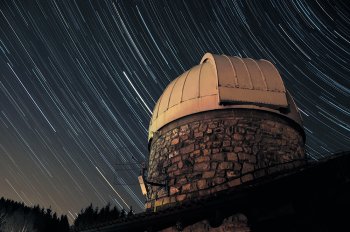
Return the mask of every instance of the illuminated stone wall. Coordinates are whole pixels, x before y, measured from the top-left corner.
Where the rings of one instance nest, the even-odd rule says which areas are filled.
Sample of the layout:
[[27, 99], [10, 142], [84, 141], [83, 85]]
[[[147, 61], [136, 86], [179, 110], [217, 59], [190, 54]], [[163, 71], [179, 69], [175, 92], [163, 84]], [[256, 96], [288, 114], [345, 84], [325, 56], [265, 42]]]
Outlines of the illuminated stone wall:
[[[286, 170], [302, 164], [305, 160], [304, 143], [301, 130], [297, 129], [298, 125], [276, 114], [263, 111], [244, 109], [227, 109], [206, 112], [188, 116], [170, 123], [164, 127], [154, 136], [150, 149], [148, 173], [148, 180], [156, 183], [167, 184], [168, 187], [151, 186], [149, 190], [146, 209], [155, 210], [159, 207], [171, 206], [179, 202], [208, 195], [212, 193], [233, 187], [270, 173]], [[300, 160], [300, 162], [289, 162], [294, 160]]]

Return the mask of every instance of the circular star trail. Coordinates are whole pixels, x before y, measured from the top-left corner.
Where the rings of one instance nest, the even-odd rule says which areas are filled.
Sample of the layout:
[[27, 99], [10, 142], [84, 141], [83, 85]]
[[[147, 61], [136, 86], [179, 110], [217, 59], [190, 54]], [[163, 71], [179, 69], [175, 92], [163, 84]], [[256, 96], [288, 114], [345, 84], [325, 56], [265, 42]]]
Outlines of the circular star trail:
[[199, 62], [205, 52], [269, 60], [276, 65], [302, 114], [307, 138], [306, 146], [309, 159], [318, 160], [334, 152], [349, 149], [350, 145], [350, 70], [350, 11], [348, 1], [202, 1], [159, 1], [139, 1], [34, 0], [28, 1], [2, 0], [0, 6], [0, 195], [31, 205], [39, 204], [69, 216], [72, 221], [79, 210], [91, 203], [98, 206], [111, 202], [121, 208], [127, 208], [132, 204], [134, 211], [142, 211], [144, 200], [137, 183], [141, 165], [147, 158], [147, 130], [153, 107], [159, 96], [170, 81]]

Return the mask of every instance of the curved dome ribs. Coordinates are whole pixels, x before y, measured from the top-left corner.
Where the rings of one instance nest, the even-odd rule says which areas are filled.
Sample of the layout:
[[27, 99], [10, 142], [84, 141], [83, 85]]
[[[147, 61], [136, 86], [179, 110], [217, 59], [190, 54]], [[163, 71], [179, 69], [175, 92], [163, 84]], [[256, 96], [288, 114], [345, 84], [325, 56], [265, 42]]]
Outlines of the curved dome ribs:
[[207, 62], [208, 59], [213, 61], [216, 66], [217, 72], [219, 104], [234, 104], [251, 103], [264, 105], [270, 108], [277, 109], [282, 107], [287, 109], [288, 105], [286, 95], [286, 91], [282, 80], [278, 72], [270, 62], [263, 60], [256, 61], [249, 58], [244, 58], [223, 56], [219, 56], [210, 54], [206, 54], [202, 60], [202, 62]]
[[165, 125], [175, 120], [195, 113], [219, 109], [236, 108], [246, 108], [262, 110], [272, 112], [289, 118], [301, 126], [302, 122], [297, 108], [292, 98], [286, 89], [279, 73], [273, 64], [266, 60], [255, 60], [248, 58], [231, 57], [223, 55], [214, 55], [210, 53], [206, 53], [199, 64], [184, 73], [170, 83], [156, 104], [150, 124], [149, 133], [149, 140], [153, 137], [153, 133]]

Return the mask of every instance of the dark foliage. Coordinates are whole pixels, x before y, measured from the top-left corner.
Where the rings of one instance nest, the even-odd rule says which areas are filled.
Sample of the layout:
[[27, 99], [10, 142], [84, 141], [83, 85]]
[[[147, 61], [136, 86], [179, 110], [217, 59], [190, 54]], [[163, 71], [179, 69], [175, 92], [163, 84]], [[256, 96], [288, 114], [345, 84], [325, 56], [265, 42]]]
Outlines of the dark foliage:
[[94, 208], [91, 204], [80, 212], [74, 223], [74, 225], [76, 229], [103, 223], [106, 222], [116, 220], [122, 218], [126, 218], [131, 216], [135, 213], [132, 211], [132, 207], [130, 207], [130, 209], [127, 213], [124, 209], [120, 210], [115, 206], [112, 208], [110, 203], [109, 203], [104, 207], [98, 210], [98, 207]]
[[56, 213], [52, 213], [52, 209], [44, 209], [39, 207], [39, 205], [32, 207], [25, 206], [23, 203], [16, 202], [12, 200], [2, 198], [0, 200], [0, 231], [5, 231], [10, 230], [15, 231], [23, 227], [28, 228], [28, 224], [35, 231], [40, 232], [44, 232], [48, 231], [55, 232], [62, 232], [69, 231], [69, 225], [67, 216], [65, 215], [58, 217]]

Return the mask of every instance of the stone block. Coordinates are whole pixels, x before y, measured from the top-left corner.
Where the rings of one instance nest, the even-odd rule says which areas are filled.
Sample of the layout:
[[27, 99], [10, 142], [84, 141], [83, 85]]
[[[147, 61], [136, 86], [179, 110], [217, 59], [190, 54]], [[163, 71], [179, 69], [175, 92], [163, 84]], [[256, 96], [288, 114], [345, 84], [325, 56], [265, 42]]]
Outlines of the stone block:
[[171, 165], [171, 166], [167, 168], [167, 172], [172, 172], [178, 169], [178, 165], [176, 164], [175, 164]]
[[234, 171], [240, 171], [242, 168], [242, 164], [238, 163], [234, 163]]
[[247, 158], [248, 162], [253, 163], [251, 164], [255, 164], [257, 160], [256, 161], [256, 156], [254, 155], [249, 155]]
[[216, 185], [224, 183], [226, 180], [226, 178], [220, 177], [215, 177], [212, 181], [213, 184]]
[[202, 179], [198, 181], [197, 184], [198, 189], [204, 189], [208, 187], [207, 181], [204, 179]]
[[165, 205], [170, 203], [170, 197], [164, 197], [163, 200], [162, 205]]
[[191, 173], [187, 175], [186, 175], [188, 182], [193, 182], [198, 180], [202, 178], [202, 174], [197, 172], [193, 173]]
[[168, 167], [171, 163], [170, 159], [168, 159], [163, 163], [162, 167], [163, 165], [163, 168]]
[[207, 171], [202, 174], [202, 178], [208, 179], [209, 178], [213, 178], [215, 175], [215, 171]]
[[254, 178], [252, 174], [249, 174], [242, 176], [241, 179], [243, 183], [246, 182], [253, 180]]
[[266, 173], [265, 169], [263, 169], [261, 170], [255, 171], [254, 174], [254, 178], [257, 178], [262, 177], [266, 175]]
[[245, 129], [243, 128], [245, 128], [244, 124], [237, 124], [237, 126], [235, 128], [235, 132], [240, 134], [244, 134], [245, 133]]
[[231, 146], [227, 147], [224, 147], [220, 149], [224, 152], [232, 152], [233, 151], [233, 147]]
[[178, 133], [179, 132], [179, 128], [174, 128], [172, 132], [174, 134]]
[[203, 132], [197, 132], [199, 133], [194, 133], [194, 137], [196, 138], [201, 137], [203, 137]]
[[175, 145], [179, 143], [179, 138], [175, 138], [171, 141], [171, 145]]
[[201, 155], [200, 154], [200, 150], [198, 148], [196, 151], [195, 149], [192, 153], [192, 155], [197, 156]]
[[188, 138], [190, 139], [187, 139], [182, 142], [183, 146], [188, 146], [186, 145], [194, 144], [196, 140], [194, 139]]
[[182, 154], [186, 154], [194, 151], [194, 144], [189, 144], [191, 145], [188, 145], [180, 149], [180, 153]]
[[231, 162], [221, 162], [220, 164], [219, 162], [218, 170], [222, 170], [231, 169], [233, 168], [233, 163]]
[[190, 187], [190, 191], [188, 191], [192, 194], [191, 195], [195, 194], [193, 193], [198, 190], [197, 185], [196, 183], [191, 183]]
[[164, 188], [162, 188], [158, 191], [157, 196], [157, 197], [161, 198], [167, 196], [168, 195], [168, 191]]
[[227, 160], [230, 161], [237, 161], [238, 159], [237, 154], [233, 152], [231, 152], [227, 153], [226, 157], [227, 155]]
[[224, 132], [224, 128], [223, 127], [219, 127], [214, 129], [214, 133], [219, 134]]
[[180, 131], [186, 131], [190, 128], [189, 127], [186, 123], [186, 125], [183, 125], [180, 127]]
[[194, 159], [192, 157], [186, 156], [188, 157], [183, 157], [183, 160], [182, 158], [185, 167], [192, 167], [194, 163]]
[[172, 158], [171, 159], [171, 163], [176, 163], [180, 161], [181, 160], [181, 156], [177, 156]]
[[177, 184], [182, 185], [186, 184], [188, 181], [186, 177], [184, 176], [179, 178], [178, 178], [176, 182]]
[[225, 142], [224, 140], [222, 145], [223, 147], [227, 147], [231, 145], [231, 141], [227, 140], [225, 140]]
[[210, 191], [211, 193], [210, 189], [203, 189], [205, 190], [201, 190], [197, 193], [199, 193], [199, 196], [206, 196], [210, 195]]
[[238, 120], [236, 119], [225, 119], [224, 124], [226, 126], [233, 126], [237, 124], [238, 122]]
[[205, 155], [205, 156], [210, 154], [211, 152], [211, 150], [209, 149], [203, 149], [203, 155]]
[[[172, 171], [173, 176], [178, 176], [182, 174], [186, 174], [184, 173], [188, 172], [188, 170], [183, 168], [184, 169], [178, 169], [173, 172]], [[169, 175], [170, 177], [170, 172]]]
[[183, 184], [181, 191], [183, 193], [190, 191], [191, 185], [191, 183], [189, 183], [184, 185]]
[[231, 171], [227, 171], [226, 174], [227, 178], [231, 178], [236, 177], [236, 175], [234, 171], [230, 170]]
[[182, 194], [177, 196], [176, 197], [176, 201], [179, 201], [177, 202], [182, 201], [186, 199], [186, 194]]
[[222, 170], [217, 170], [215, 176], [216, 177], [225, 177], [226, 173], [224, 169]]
[[163, 200], [164, 199], [157, 199], [155, 202], [155, 207], [157, 207], [162, 206]]
[[223, 185], [219, 185], [215, 186], [215, 191], [218, 192], [224, 190], [228, 188], [226, 185], [222, 184]]
[[191, 129], [194, 129], [199, 128], [200, 124], [200, 122], [194, 122], [190, 124]]
[[212, 160], [217, 161], [224, 161], [224, 154], [222, 153], [218, 153], [214, 154], [211, 156]]
[[198, 127], [199, 131], [203, 132], [206, 131], [207, 127], [207, 124], [206, 123], [202, 123], [199, 127], [199, 129]]
[[240, 161], [244, 161], [248, 160], [248, 157], [249, 155], [245, 153], [241, 152], [239, 152], [238, 155], [238, 157]]
[[190, 137], [186, 134], [182, 134], [182, 136], [180, 131], [180, 137], [181, 141], [185, 141]]
[[210, 168], [210, 164], [207, 160], [206, 162], [196, 163], [195, 162], [193, 170], [196, 171], [208, 171]]
[[237, 141], [239, 141], [243, 139], [243, 136], [241, 134], [237, 133], [236, 132], [233, 136], [233, 139]]
[[221, 141], [214, 141], [212, 147], [215, 148], [221, 147]]
[[242, 170], [242, 174], [243, 174], [254, 171], [254, 165], [250, 164], [251, 163], [244, 162], [243, 165]]
[[247, 145], [243, 147], [244, 152], [250, 154], [252, 151], [250, 144]]
[[241, 182], [240, 178], [235, 178], [237, 179], [230, 180], [228, 183], [229, 187], [232, 187], [237, 186], [241, 184]]
[[212, 129], [216, 128], [217, 126], [217, 122], [210, 122], [208, 125], [209, 128]]
[[195, 163], [200, 163], [205, 161], [209, 161], [210, 159], [210, 157], [208, 156], [199, 156], [201, 157], [197, 157], [195, 160]]

